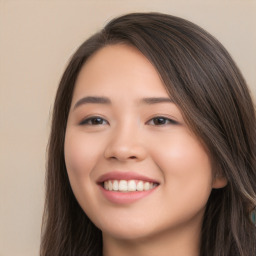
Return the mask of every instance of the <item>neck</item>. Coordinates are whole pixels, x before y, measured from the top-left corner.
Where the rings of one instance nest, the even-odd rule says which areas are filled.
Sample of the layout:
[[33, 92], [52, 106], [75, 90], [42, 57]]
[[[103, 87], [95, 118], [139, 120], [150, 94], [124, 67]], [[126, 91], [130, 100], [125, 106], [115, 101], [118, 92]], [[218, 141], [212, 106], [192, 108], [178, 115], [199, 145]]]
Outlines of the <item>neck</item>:
[[129, 255], [138, 256], [164, 256], [168, 255], [175, 256], [199, 256], [200, 240], [200, 229], [195, 230], [193, 227], [191, 230], [186, 229], [173, 232], [168, 230], [160, 234], [159, 233], [150, 237], [146, 238], [140, 238], [125, 240], [127, 239], [118, 239], [118, 238], [103, 234], [103, 255], [106, 256], [131, 256]]

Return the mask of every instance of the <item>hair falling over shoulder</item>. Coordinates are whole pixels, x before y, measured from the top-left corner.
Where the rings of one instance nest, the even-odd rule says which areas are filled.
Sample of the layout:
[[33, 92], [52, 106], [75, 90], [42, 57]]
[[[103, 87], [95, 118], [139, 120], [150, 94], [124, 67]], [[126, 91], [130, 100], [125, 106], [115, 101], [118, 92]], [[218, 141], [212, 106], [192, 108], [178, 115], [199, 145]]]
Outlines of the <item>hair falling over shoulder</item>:
[[251, 256], [256, 255], [256, 228], [252, 220], [252, 212], [256, 205], [256, 124], [255, 109], [248, 88], [240, 71], [224, 47], [212, 36], [196, 25], [183, 19], [169, 15], [157, 13], [134, 13], [119, 17], [111, 21], [99, 32], [83, 43], [73, 55], [61, 79], [56, 96], [53, 112], [51, 133], [49, 138], [46, 180], [46, 196], [44, 214], [42, 227], [41, 256], [102, 256], [102, 238], [101, 231], [90, 221], [77, 202], [72, 191], [67, 174], [64, 157], [64, 144], [66, 125], [76, 78], [87, 59], [104, 46], [119, 43], [132, 45], [144, 54], [157, 70], [168, 92], [174, 101], [181, 110], [188, 125], [209, 151], [215, 175], [224, 175], [228, 181], [228, 185], [221, 189], [213, 189], [207, 204], [202, 226], [200, 256]]

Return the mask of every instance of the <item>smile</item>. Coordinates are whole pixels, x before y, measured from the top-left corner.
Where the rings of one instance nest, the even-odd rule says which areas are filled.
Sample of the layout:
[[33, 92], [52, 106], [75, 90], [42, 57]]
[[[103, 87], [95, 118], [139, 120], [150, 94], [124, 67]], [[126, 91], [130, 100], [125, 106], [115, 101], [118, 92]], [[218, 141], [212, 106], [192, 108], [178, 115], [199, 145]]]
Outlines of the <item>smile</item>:
[[111, 171], [113, 172], [108, 172], [102, 175], [97, 179], [97, 183], [100, 190], [104, 198], [108, 201], [114, 204], [128, 204], [132, 203], [149, 196], [160, 186], [160, 182], [154, 179], [140, 174], [135, 172], [131, 172]]
[[158, 185], [157, 183], [139, 180], [106, 180], [108, 181], [104, 181], [103, 185], [104, 189], [109, 191], [124, 192], [125, 192], [146, 191], [151, 190], [154, 188]]

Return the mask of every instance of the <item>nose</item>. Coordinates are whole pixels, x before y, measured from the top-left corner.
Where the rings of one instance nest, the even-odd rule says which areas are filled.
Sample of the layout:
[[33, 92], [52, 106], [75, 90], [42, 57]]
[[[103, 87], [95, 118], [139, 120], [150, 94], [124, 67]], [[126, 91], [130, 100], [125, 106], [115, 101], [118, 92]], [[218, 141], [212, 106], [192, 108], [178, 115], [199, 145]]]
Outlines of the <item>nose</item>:
[[108, 142], [108, 144], [105, 149], [104, 155], [106, 159], [114, 159], [123, 162], [130, 160], [139, 161], [141, 161], [145, 159], [147, 155], [145, 144], [143, 140], [142, 136], [140, 136], [139, 132], [129, 128], [130, 127], [126, 127], [113, 131], [110, 139]]

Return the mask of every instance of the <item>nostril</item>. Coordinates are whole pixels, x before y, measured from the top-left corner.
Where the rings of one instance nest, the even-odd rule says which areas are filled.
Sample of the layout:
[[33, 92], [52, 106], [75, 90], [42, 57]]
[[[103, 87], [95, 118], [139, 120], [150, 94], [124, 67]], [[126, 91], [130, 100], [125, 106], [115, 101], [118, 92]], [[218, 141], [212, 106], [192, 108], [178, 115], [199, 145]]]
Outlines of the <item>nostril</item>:
[[132, 160], [136, 160], [140, 161], [144, 159], [146, 156], [147, 155], [144, 146], [140, 145], [139, 146], [135, 145], [116, 144], [112, 144], [110, 143], [106, 148], [104, 152], [104, 156], [106, 159], [113, 160], [123, 161]]

